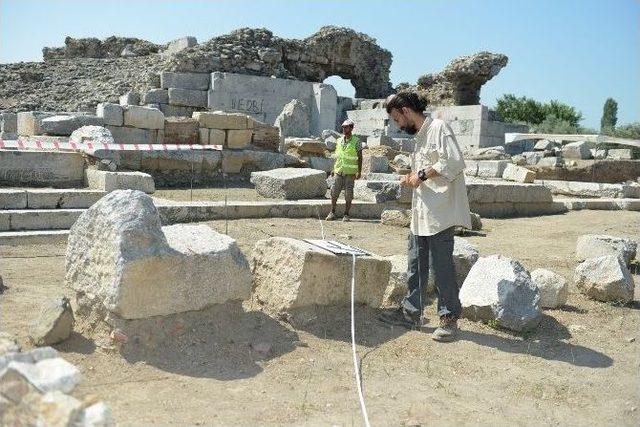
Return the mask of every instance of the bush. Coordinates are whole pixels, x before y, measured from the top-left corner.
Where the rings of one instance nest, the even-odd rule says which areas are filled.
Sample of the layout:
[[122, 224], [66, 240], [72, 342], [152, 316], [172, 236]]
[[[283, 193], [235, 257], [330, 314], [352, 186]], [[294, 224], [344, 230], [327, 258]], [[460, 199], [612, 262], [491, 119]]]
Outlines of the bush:
[[537, 133], [567, 134], [574, 134], [578, 133], [578, 127], [574, 125], [567, 120], [558, 117], [554, 115], [548, 115], [542, 123], [533, 126], [534, 131]]

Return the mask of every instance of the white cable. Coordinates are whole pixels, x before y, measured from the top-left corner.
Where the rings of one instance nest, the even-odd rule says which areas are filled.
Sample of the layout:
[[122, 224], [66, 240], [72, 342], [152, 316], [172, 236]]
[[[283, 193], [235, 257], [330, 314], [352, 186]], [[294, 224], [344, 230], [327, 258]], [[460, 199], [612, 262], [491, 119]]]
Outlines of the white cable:
[[356, 350], [355, 335], [355, 273], [356, 255], [352, 253], [352, 269], [351, 292], [351, 336], [354, 371], [360, 404], [361, 409], [365, 424], [366, 427], [370, 427], [370, 425], [366, 408], [363, 394]]
[[320, 215], [319, 207], [316, 204], [316, 211], [320, 225], [321, 229], [321, 234], [322, 240], [325, 240], [325, 235], [324, 231], [323, 222]]

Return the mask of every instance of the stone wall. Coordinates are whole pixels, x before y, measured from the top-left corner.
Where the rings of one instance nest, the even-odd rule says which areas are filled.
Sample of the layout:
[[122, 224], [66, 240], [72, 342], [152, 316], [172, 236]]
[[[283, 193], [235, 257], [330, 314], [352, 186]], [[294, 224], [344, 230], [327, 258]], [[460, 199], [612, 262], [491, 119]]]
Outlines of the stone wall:
[[[485, 105], [469, 105], [467, 106], [443, 106], [427, 109], [428, 113], [433, 117], [441, 118], [449, 123], [455, 135], [460, 146], [463, 151], [473, 151], [474, 149], [495, 146], [501, 146], [505, 144], [504, 133], [509, 132], [528, 132], [528, 126], [505, 123], [492, 120], [493, 116]], [[347, 116], [355, 122], [354, 133], [372, 138], [368, 138], [375, 146], [379, 141], [380, 137], [386, 136], [399, 141], [411, 137], [400, 130], [386, 112], [384, 99], [360, 102], [361, 109], [348, 111]]]
[[209, 74], [216, 71], [300, 80], [321, 83], [328, 77], [335, 75], [351, 80], [359, 97], [383, 97], [392, 92], [389, 76], [392, 56], [390, 52], [382, 48], [371, 37], [346, 28], [324, 27], [306, 39], [296, 40], [282, 39], [265, 29], [240, 29], [199, 44], [192, 38], [177, 40], [166, 45], [159, 45], [133, 38], [111, 37], [105, 40], [67, 38], [63, 48], [47, 48], [43, 50], [45, 62], [30, 62], [0, 65], [0, 110], [13, 112], [34, 110], [53, 111], [92, 111], [99, 102], [117, 102], [119, 96], [130, 90], [141, 92], [161, 87], [160, 76], [161, 71], [170, 71]]

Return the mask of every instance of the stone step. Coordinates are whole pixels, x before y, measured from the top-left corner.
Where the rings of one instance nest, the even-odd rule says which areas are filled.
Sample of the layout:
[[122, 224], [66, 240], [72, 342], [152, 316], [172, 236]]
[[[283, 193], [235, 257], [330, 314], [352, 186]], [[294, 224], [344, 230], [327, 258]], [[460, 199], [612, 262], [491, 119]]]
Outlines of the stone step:
[[10, 209], [8, 210], [0, 210], [0, 231], [40, 230], [50, 230], [69, 229], [85, 209]]
[[106, 191], [83, 189], [47, 189], [0, 189], [0, 210], [47, 209], [76, 209], [87, 208], [96, 202], [107, 193]]
[[48, 230], [22, 231], [4, 231], [0, 232], [0, 246], [29, 245], [38, 244], [36, 245], [49, 244], [66, 243], [67, 238], [69, 233], [69, 229], [57, 230]]

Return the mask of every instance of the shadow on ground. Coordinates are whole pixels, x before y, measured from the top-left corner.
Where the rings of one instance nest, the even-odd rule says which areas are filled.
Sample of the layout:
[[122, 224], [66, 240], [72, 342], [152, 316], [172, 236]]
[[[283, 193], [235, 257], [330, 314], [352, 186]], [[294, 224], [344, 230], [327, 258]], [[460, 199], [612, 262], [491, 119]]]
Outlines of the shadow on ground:
[[278, 357], [295, 349], [298, 344], [298, 335], [274, 319], [261, 312], [255, 311], [248, 312], [243, 310], [240, 304], [226, 304], [195, 312], [190, 312], [135, 321], [128, 321], [124, 323], [128, 340], [121, 349], [121, 353], [128, 362], [133, 363], [142, 361], [164, 371], [193, 377], [214, 378], [220, 380], [232, 380], [252, 377], [263, 371], [260, 362]]

